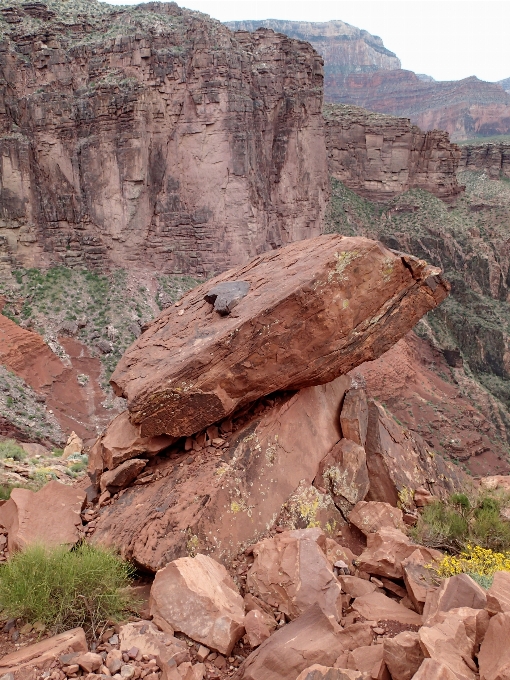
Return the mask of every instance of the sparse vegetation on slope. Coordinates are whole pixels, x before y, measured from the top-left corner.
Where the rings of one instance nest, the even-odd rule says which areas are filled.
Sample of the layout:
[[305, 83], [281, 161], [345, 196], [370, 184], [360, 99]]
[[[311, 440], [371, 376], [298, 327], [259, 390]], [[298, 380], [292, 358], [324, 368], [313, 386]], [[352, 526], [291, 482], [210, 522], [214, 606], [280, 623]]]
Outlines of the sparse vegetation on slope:
[[[490, 417], [497, 427], [503, 441], [510, 442], [510, 367], [505, 349], [510, 341], [510, 313], [507, 300], [510, 293], [510, 254], [508, 248], [510, 228], [510, 182], [503, 180], [491, 180], [482, 172], [464, 172], [459, 174], [459, 180], [467, 189], [454, 205], [448, 205], [428, 192], [416, 188], [399, 196], [383, 207], [358, 196], [337, 181], [332, 180], [332, 197], [327, 222], [327, 231], [350, 235], [362, 235], [380, 240], [391, 248], [410, 253], [442, 268], [452, 287], [451, 296], [419, 324], [416, 330], [443, 350], [457, 351], [463, 362], [467, 382], [477, 380], [479, 395], [487, 391], [491, 412]], [[453, 371], [450, 380], [457, 381]]]

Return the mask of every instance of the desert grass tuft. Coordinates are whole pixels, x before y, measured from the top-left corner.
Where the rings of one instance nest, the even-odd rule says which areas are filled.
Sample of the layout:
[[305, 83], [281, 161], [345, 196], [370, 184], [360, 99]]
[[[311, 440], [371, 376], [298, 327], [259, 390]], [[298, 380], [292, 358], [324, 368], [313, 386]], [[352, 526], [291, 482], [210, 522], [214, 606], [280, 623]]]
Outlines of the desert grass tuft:
[[0, 567], [0, 606], [8, 616], [20, 618], [29, 623], [41, 622], [55, 633], [82, 625], [89, 636], [95, 637], [107, 621], [121, 621], [133, 607], [126, 589], [133, 575], [133, 568], [112, 551], [107, 549], [82, 544], [70, 551], [65, 547], [48, 548], [40, 545], [31, 546], [22, 552], [14, 554], [8, 562]]

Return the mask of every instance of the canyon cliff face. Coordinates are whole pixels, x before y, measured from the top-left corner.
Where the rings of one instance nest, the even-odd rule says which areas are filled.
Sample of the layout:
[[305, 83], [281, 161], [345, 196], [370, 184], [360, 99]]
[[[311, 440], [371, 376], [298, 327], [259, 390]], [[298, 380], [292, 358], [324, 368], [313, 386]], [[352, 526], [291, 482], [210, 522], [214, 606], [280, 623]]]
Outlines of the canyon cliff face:
[[378, 112], [408, 117], [423, 130], [441, 129], [448, 132], [453, 141], [485, 136], [510, 133], [510, 96], [499, 84], [485, 82], [473, 77], [457, 81], [424, 81], [412, 71], [401, 70], [382, 70], [371, 73], [350, 73], [334, 83], [326, 78], [325, 83], [325, 101], [353, 104]]
[[446, 201], [453, 201], [464, 189], [458, 184], [456, 174], [460, 156], [460, 149], [449, 141], [448, 133], [437, 130], [425, 133], [405, 119], [370, 112], [358, 107], [345, 105], [326, 105], [324, 111], [326, 122], [326, 140], [330, 174], [358, 194], [376, 202], [384, 202], [412, 188], [424, 189]]
[[481, 170], [486, 171], [488, 175], [491, 179], [499, 179], [502, 177], [510, 178], [510, 142], [490, 143], [485, 143], [472, 144], [466, 144], [461, 147], [461, 157], [459, 167], [464, 170], [472, 170], [476, 171]]
[[201, 275], [219, 271], [281, 244], [319, 234], [329, 190], [322, 113], [323, 63], [311, 46], [268, 31], [233, 33], [220, 23], [198, 13], [180, 9], [175, 3], [150, 3], [127, 9], [90, 1], [83, 3], [24, 4], [15, 1], [0, 5], [0, 235], [3, 260], [14, 266], [46, 266], [50, 264], [139, 267], [165, 273], [186, 272]]
[[268, 28], [296, 39], [308, 42], [325, 58], [325, 78], [327, 83], [332, 83], [338, 77], [350, 73], [369, 73], [382, 69], [386, 70], [400, 69], [400, 61], [395, 54], [385, 47], [381, 38], [359, 29], [342, 21], [336, 20], [325, 22], [304, 22], [268, 19], [259, 21], [253, 20], [227, 22], [226, 25], [233, 30], [255, 31], [260, 27]]

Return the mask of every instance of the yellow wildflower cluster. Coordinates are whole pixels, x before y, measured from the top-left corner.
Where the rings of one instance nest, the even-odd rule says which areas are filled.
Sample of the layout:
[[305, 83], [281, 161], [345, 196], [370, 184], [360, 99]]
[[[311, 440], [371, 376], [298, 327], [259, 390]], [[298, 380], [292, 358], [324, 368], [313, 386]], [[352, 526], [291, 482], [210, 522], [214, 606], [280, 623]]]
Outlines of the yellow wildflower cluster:
[[447, 577], [462, 573], [468, 573], [479, 574], [485, 576], [493, 576], [496, 571], [510, 571], [510, 552], [502, 553], [497, 552], [477, 546], [468, 545], [465, 550], [457, 556], [452, 556], [446, 555], [439, 564], [437, 571], [440, 577]]

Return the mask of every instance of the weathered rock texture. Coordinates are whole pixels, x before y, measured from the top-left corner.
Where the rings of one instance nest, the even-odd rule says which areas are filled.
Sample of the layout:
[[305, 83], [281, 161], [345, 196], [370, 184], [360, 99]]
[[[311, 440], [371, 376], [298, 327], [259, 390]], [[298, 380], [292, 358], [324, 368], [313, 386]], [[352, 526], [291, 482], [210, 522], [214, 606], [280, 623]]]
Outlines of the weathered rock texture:
[[446, 201], [452, 201], [464, 190], [457, 181], [456, 173], [461, 152], [457, 146], [450, 143], [448, 133], [437, 130], [423, 132], [407, 118], [400, 118], [371, 112], [355, 106], [328, 104], [324, 109], [326, 124], [325, 132], [330, 174], [358, 194], [377, 202], [384, 202], [412, 188], [424, 189]]
[[491, 179], [499, 179], [503, 177], [510, 178], [510, 142], [488, 143], [484, 143], [480, 139], [480, 143], [472, 144], [466, 144], [461, 146], [461, 156], [459, 164], [459, 169], [464, 170], [478, 171], [482, 170], [486, 172]]
[[318, 234], [328, 193], [322, 114], [323, 60], [310, 45], [269, 31], [234, 33], [205, 15], [179, 8], [175, 3], [150, 3], [127, 9], [92, 1], [86, 4], [52, 2], [34, 7], [15, 0], [0, 13], [0, 226], [0, 238], [13, 264], [29, 266], [53, 263], [72, 265], [143, 265], [156, 271], [211, 273], [288, 242]]
[[156, 457], [150, 462], [148, 483], [129, 487], [117, 502], [102, 508], [94, 538], [97, 542], [118, 547], [125, 555], [154, 572], [175, 558], [199, 552], [207, 553], [227, 563], [249, 544], [257, 542], [276, 522], [283, 505], [287, 504], [290, 528], [304, 528], [311, 522], [338, 527], [341, 518], [331, 499], [311, 487], [321, 460], [341, 438], [338, 415], [344, 395], [350, 384], [349, 377], [342, 376], [329, 384], [305, 389], [293, 395], [276, 395], [264, 409], [261, 404], [246, 420], [234, 418], [232, 435], [228, 435], [222, 448], [200, 447], [189, 462], [189, 453], [171, 453], [169, 458]]
[[268, 28], [296, 39], [309, 42], [324, 58], [325, 64], [325, 78], [330, 89], [338, 77], [342, 83], [342, 76], [349, 73], [369, 73], [382, 69], [400, 69], [400, 61], [395, 54], [385, 47], [380, 37], [372, 35], [365, 30], [361, 30], [342, 21], [336, 20], [325, 22], [304, 22], [268, 19], [225, 22], [233, 30], [255, 31], [260, 27]]
[[[140, 425], [141, 436], [156, 436], [164, 433], [176, 436], [190, 435], [227, 416], [236, 409], [276, 390], [301, 388], [330, 381], [365, 361], [377, 358], [416, 324], [419, 318], [446, 298], [449, 287], [440, 276], [439, 270], [428, 267], [425, 262], [397, 254], [372, 241], [328, 235], [290, 245], [274, 253], [259, 256], [247, 265], [228, 272], [188, 293], [177, 307], [168, 308], [126, 352], [114, 372], [111, 382], [117, 395], [127, 397], [131, 422]], [[218, 315], [204, 297], [212, 286], [227, 280], [250, 282], [250, 290], [235, 309], [235, 314], [226, 317]]]
[[85, 503], [85, 493], [79, 489], [64, 485], [56, 481], [51, 481], [36, 493], [28, 489], [16, 488], [12, 490], [10, 499], [0, 507], [0, 524], [8, 530], [8, 544], [10, 552], [21, 550], [32, 543], [39, 543], [49, 546], [67, 545], [72, 546], [79, 540], [80, 536], [78, 529], [82, 524], [80, 513]]

